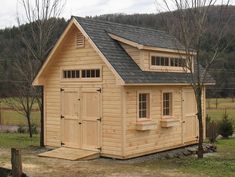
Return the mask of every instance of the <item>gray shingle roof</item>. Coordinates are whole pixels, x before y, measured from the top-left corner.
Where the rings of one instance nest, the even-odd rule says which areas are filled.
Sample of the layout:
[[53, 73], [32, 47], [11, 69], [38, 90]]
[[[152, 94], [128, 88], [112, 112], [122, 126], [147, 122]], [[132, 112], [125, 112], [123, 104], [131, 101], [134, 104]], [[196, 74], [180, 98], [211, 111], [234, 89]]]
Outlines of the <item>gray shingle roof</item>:
[[[155, 46], [167, 48], [171, 48], [173, 46], [177, 43], [179, 44], [175, 38], [163, 32], [156, 30], [133, 26], [104, 21], [97, 20], [78, 17], [74, 17], [86, 32], [102, 53], [106, 57], [108, 61], [124, 81], [124, 82], [128, 84], [135, 83], [170, 83], [190, 83], [190, 75], [185, 73], [176, 73], [156, 72], [142, 71], [139, 67], [130, 57], [121, 46], [120, 44], [109, 36], [108, 33], [112, 33], [124, 38], [137, 42], [144, 45]], [[210, 76], [207, 82], [214, 82]]]
[[169, 35], [165, 32], [157, 30], [132, 26], [126, 26], [124, 27], [118, 27], [109, 31], [107, 29], [107, 32], [137, 43], [146, 46], [163, 48], [170, 49], [174, 49], [178, 50], [179, 49], [183, 50], [185, 49], [182, 44], [180, 44], [178, 40], [174, 37], [170, 35]]

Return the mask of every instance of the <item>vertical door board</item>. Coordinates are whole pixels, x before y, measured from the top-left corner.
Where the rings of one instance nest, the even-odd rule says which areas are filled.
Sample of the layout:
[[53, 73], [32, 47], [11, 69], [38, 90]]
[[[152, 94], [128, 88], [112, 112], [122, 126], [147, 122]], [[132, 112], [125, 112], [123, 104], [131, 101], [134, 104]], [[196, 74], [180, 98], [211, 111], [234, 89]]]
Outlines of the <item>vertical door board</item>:
[[183, 98], [183, 102], [182, 107], [183, 111], [183, 142], [185, 143], [191, 141], [195, 141], [198, 133], [198, 129], [197, 124], [198, 124], [197, 119], [196, 113], [197, 113], [195, 96], [193, 90], [191, 89], [184, 89], [182, 90]]
[[80, 139], [81, 134], [80, 129], [80, 123], [79, 125], [80, 119], [79, 120], [80, 114], [80, 108], [79, 93], [79, 89], [77, 88], [64, 88], [61, 92], [61, 126], [61, 133], [62, 137], [61, 138], [64, 145], [64, 146], [71, 147], [79, 148], [80, 146]]
[[91, 88], [89, 89], [85, 89], [81, 91], [81, 109], [82, 129], [82, 147], [85, 149], [96, 149], [100, 147], [100, 135], [101, 107], [101, 94], [98, 90], [98, 88]]

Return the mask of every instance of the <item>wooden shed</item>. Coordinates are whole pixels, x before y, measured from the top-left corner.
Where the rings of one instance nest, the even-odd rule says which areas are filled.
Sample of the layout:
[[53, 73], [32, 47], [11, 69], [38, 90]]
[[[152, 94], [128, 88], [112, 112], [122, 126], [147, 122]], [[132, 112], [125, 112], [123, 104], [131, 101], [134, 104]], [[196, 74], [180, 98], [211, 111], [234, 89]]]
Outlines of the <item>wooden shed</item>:
[[[178, 50], [183, 47], [175, 38], [162, 31], [127, 25], [77, 17], [72, 17], [69, 23], [34, 80], [33, 85], [39, 85], [44, 87], [44, 121], [45, 145], [53, 147], [64, 147], [90, 150], [99, 152], [103, 156], [124, 159], [197, 143], [198, 137], [198, 129], [196, 111], [196, 105], [193, 91], [182, 65], [185, 52]], [[203, 94], [203, 115], [205, 118], [205, 88]], [[213, 82], [208, 79], [208, 84]]]

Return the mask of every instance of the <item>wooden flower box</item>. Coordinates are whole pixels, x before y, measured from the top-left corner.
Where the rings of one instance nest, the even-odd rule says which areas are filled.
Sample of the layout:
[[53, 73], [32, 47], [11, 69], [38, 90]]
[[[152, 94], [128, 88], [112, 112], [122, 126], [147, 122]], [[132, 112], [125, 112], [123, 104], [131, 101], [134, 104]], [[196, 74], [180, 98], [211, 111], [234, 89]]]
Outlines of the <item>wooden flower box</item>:
[[179, 121], [179, 119], [171, 118], [164, 118], [160, 121], [161, 127], [166, 128], [172, 127], [177, 125]]
[[136, 130], [143, 131], [156, 129], [156, 122], [148, 121], [145, 121], [141, 122], [137, 122], [136, 125]]

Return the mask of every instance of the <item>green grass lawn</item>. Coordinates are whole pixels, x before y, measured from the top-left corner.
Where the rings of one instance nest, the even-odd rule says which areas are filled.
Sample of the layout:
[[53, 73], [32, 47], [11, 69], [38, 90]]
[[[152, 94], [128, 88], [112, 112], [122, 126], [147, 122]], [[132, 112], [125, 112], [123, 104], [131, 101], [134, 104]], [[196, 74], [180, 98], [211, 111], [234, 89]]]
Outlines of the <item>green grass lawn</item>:
[[18, 148], [28, 148], [30, 146], [39, 146], [39, 136], [38, 134], [34, 134], [32, 138], [29, 137], [29, 134], [10, 133], [0, 133], [0, 149], [3, 148], [9, 148], [13, 147]]
[[179, 159], [160, 160], [156, 160], [153, 162], [148, 162], [144, 164], [140, 164], [152, 169], [161, 170], [161, 168], [168, 169], [174, 169], [178, 171], [180, 171], [184, 173], [195, 174], [200, 176], [211, 177], [235, 177], [235, 138], [231, 139], [222, 139], [218, 140], [217, 145], [218, 152], [204, 157], [204, 158], [199, 160], [195, 157], [192, 157], [192, 156]]
[[[217, 103], [217, 108], [235, 108], [235, 97], [234, 99], [230, 98], [218, 98], [217, 101], [218, 105]], [[214, 98], [209, 98], [211, 99], [207, 99], [207, 108], [216, 108], [216, 99]]]
[[[211, 121], [212, 120], [218, 121], [222, 119], [225, 112], [225, 110], [213, 109], [209, 110], [207, 110], [207, 114], [211, 117]], [[226, 111], [230, 118], [234, 120], [235, 122], [235, 109], [227, 109]]]

